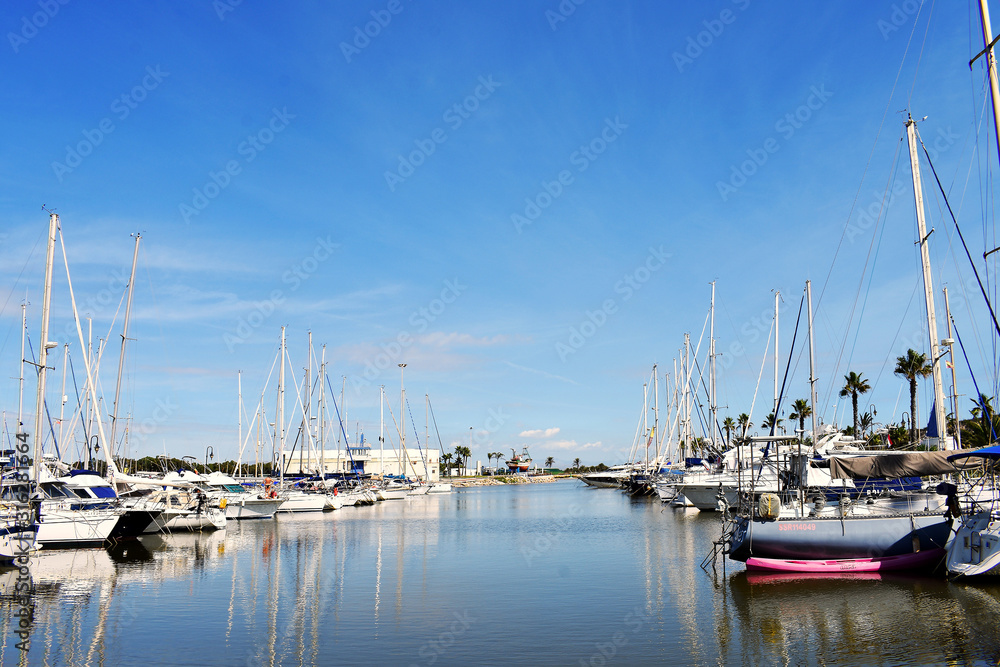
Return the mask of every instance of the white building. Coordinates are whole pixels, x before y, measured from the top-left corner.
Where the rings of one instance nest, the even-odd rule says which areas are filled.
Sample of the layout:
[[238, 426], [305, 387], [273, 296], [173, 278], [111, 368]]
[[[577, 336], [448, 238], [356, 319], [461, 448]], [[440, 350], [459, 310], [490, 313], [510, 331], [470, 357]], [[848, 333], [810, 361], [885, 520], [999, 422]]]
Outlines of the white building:
[[346, 451], [341, 449], [308, 452], [297, 450], [286, 450], [282, 455], [282, 466], [286, 474], [318, 474], [321, 469], [326, 473], [337, 473], [405, 476], [433, 482], [439, 481], [439, 454], [438, 450], [405, 449], [405, 456], [401, 456], [400, 450], [387, 449], [381, 450], [362, 445], [349, 447]]

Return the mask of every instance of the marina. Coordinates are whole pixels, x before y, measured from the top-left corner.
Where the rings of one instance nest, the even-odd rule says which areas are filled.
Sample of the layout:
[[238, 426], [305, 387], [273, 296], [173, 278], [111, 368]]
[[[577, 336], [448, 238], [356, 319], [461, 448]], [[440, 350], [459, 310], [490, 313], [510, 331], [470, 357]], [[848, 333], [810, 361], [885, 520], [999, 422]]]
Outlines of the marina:
[[[1000, 655], [1000, 582], [967, 585], [936, 577], [880, 573], [847, 573], [835, 577], [803, 574], [755, 574], [734, 566], [714, 574], [697, 567], [719, 527], [719, 516], [690, 509], [671, 509], [654, 499], [635, 500], [615, 491], [588, 488], [576, 479], [547, 484], [486, 486], [321, 514], [281, 515], [272, 520], [234, 522], [220, 532], [149, 536], [114, 548], [45, 552], [31, 562], [35, 615], [29, 631], [33, 647], [25, 664], [190, 664], [251, 665], [321, 663], [330, 655], [347, 664], [602, 664], [600, 659], [638, 665], [771, 664], [795, 664], [924, 665], [995, 662]], [[17, 622], [10, 592], [17, 570], [2, 573], [3, 636], [10, 638]], [[0, 648], [4, 665], [20, 659], [10, 639]], [[517, 583], [509, 581], [512, 566], [518, 571]]]
[[5, 665], [781, 665], [1000, 665], [1000, 245], [993, 192], [1000, 158], [1000, 82], [987, 0], [958, 8], [917, 1], [836, 5], [558, 1], [464, 3], [368, 0], [346, 3], [138, 3], [119, 13], [48, 0], [12, 0], [7, 17], [9, 140], [0, 146], [0, 368], [0, 664]]

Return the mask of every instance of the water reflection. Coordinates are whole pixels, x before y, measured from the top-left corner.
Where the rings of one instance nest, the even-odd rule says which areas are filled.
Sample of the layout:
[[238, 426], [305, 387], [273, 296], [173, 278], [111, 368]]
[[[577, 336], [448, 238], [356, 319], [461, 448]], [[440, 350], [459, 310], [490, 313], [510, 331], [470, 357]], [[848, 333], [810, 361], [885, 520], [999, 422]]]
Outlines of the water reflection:
[[[309, 664], [333, 661], [376, 664], [605, 664], [811, 664], [913, 664], [990, 661], [1000, 657], [1000, 586], [959, 585], [936, 579], [859, 575], [817, 578], [806, 575], [757, 575], [743, 571], [707, 574], [698, 567], [719, 530], [719, 517], [649, 501], [635, 502], [613, 490], [590, 490], [559, 482], [543, 488], [489, 488], [385, 502], [371, 507], [232, 524], [223, 532], [143, 537], [108, 549], [43, 552], [29, 565], [35, 610], [26, 664]], [[15, 664], [23, 657], [16, 648], [17, 570], [0, 571], [0, 663]]]
[[927, 664], [953, 660], [961, 662], [995, 661], [1000, 652], [1000, 627], [996, 623], [1000, 609], [1000, 590], [996, 586], [980, 587], [950, 583], [942, 579], [873, 573], [855, 573], [842, 575], [760, 574], [741, 572], [731, 575], [727, 583], [742, 632], [740, 650], [745, 664], [755, 664], [776, 654], [796, 661], [853, 664], [879, 664], [890, 663]]

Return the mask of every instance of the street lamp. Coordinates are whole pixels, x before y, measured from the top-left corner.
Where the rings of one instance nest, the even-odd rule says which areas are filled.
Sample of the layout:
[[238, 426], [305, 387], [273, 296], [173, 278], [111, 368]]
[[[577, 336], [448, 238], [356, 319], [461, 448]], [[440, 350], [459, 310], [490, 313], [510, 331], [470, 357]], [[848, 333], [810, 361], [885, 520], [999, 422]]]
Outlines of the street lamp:
[[206, 473], [208, 470], [208, 462], [210, 458], [214, 461], [214, 448], [210, 445], [206, 447], [205, 465]]

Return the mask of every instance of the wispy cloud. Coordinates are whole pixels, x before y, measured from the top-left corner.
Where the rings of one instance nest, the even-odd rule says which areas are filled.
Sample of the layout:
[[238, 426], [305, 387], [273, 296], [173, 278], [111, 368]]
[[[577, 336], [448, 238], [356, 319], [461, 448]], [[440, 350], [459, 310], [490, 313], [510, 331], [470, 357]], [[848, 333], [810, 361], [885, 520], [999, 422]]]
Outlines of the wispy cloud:
[[560, 450], [583, 450], [600, 448], [602, 444], [601, 441], [585, 443], [581, 445], [574, 440], [558, 440], [544, 444], [546, 447]]
[[545, 429], [529, 430], [522, 431], [519, 435], [520, 437], [533, 438], [546, 438], [551, 437], [559, 433], [560, 429], [559, 427]]
[[510, 336], [500, 334], [490, 337], [477, 337], [470, 334], [437, 332], [432, 332], [418, 337], [417, 341], [422, 344], [445, 348], [456, 346], [479, 347], [484, 347], [504, 344], [510, 341]]
[[508, 361], [504, 361], [505, 364], [513, 368], [527, 372], [537, 374], [547, 378], [554, 379], [580, 386], [580, 383], [565, 377], [549, 373], [548, 372], [523, 366]]

